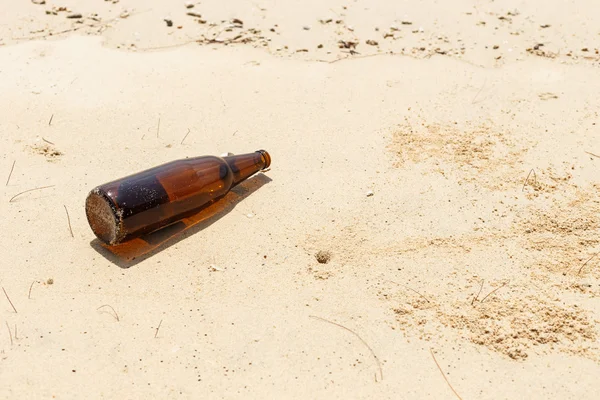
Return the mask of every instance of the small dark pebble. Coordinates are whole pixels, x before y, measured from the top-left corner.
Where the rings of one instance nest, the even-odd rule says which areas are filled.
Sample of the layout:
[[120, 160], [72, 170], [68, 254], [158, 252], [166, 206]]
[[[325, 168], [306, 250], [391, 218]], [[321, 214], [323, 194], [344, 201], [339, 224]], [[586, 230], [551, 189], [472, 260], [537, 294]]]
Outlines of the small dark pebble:
[[78, 13], [74, 13], [76, 14], [71, 14], [66, 17], [69, 19], [77, 19], [82, 18], [82, 14]]
[[165, 22], [168, 27], [172, 27], [173, 25], [173, 24], [172, 20], [168, 19], [164, 19]]

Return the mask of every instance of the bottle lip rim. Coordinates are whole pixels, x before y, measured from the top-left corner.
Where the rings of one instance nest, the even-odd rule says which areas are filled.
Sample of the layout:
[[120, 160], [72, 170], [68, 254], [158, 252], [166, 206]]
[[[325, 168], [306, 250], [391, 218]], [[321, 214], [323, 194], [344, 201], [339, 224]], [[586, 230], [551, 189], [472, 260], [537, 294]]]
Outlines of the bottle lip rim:
[[259, 150], [256, 152], [260, 153], [263, 158], [265, 162], [265, 166], [261, 169], [263, 170], [269, 168], [271, 164], [271, 157], [269, 153], [265, 150], [261, 150], [263, 149]]

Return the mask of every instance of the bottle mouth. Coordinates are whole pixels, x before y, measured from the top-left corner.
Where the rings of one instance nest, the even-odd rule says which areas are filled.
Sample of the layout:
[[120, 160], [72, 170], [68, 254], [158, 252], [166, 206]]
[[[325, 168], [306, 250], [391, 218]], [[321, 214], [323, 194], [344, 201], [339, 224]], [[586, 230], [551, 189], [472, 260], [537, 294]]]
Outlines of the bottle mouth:
[[270, 167], [271, 163], [271, 158], [268, 152], [264, 150], [258, 150], [257, 152], [261, 154], [262, 159], [264, 163], [264, 167], [261, 169], [264, 170]]

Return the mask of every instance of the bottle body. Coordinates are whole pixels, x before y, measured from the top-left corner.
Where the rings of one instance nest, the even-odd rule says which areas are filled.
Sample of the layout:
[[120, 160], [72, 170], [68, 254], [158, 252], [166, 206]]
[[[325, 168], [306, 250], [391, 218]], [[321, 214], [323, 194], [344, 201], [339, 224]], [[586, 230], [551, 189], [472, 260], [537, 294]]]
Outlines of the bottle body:
[[253, 153], [223, 157], [205, 156], [173, 161], [96, 187], [89, 194], [86, 200], [86, 214], [90, 225], [96, 236], [106, 244], [114, 245], [160, 229], [197, 212], [226, 195], [232, 187], [270, 165], [270, 155], [262, 150]]

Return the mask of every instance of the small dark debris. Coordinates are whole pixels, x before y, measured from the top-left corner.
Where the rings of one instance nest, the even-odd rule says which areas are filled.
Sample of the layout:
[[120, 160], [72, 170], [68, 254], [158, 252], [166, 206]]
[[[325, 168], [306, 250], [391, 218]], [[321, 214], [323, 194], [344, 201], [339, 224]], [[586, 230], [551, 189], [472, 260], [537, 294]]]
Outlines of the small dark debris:
[[590, 50], [587, 48], [582, 48], [581, 51], [583, 52], [587, 52]]
[[321, 19], [318, 21], [322, 24], [327, 24], [332, 22], [334, 20], [330, 19], [325, 20]]
[[52, 285], [54, 282], [53, 278], [49, 278], [46, 283], [49, 285]]
[[82, 18], [82, 14], [78, 13], [74, 13], [76, 14], [71, 14], [66, 17], [69, 19], [78, 19]]
[[412, 25], [412, 22], [410, 21], [402, 21], [401, 24], [404, 25]]
[[499, 49], [499, 45], [494, 45], [493, 48], [495, 50]]
[[235, 18], [231, 20], [231, 23], [238, 25], [243, 25], [244, 23], [243, 21], [237, 18]]
[[323, 44], [320, 44], [316, 47], [320, 49], [323, 48]]
[[374, 40], [366, 40], [366, 43], [367, 45], [376, 46], [378, 45], [378, 42]]
[[552, 26], [549, 24], [544, 24], [539, 27], [543, 29], [548, 28]]
[[341, 24], [345, 21], [341, 20], [336, 20], [335, 23], [337, 24]]
[[164, 19], [165, 23], [166, 23], [167, 27], [172, 27], [173, 25], [173, 21], [169, 19]]
[[318, 252], [317, 253], [315, 256], [316, 259], [319, 263], [324, 264], [328, 263], [331, 259], [331, 253], [328, 251], [324, 251], [322, 250]]
[[304, 52], [308, 52], [308, 49], [300, 49], [296, 50], [297, 53]]
[[194, 17], [200, 18], [203, 16], [199, 13], [193, 12], [187, 12], [186, 15]]
[[338, 42], [339, 48], [351, 49], [355, 49], [358, 44], [357, 42], [351, 41], [345, 41], [341, 40], [339, 41]]

